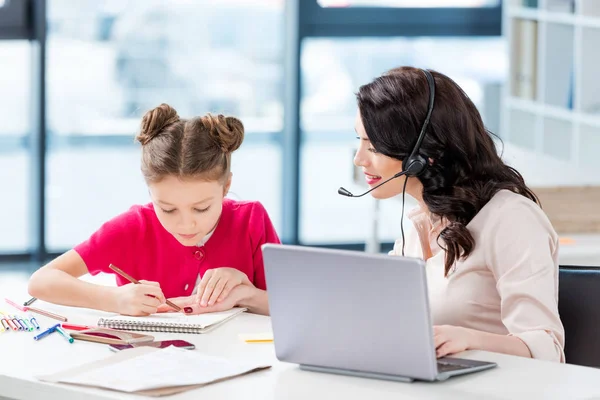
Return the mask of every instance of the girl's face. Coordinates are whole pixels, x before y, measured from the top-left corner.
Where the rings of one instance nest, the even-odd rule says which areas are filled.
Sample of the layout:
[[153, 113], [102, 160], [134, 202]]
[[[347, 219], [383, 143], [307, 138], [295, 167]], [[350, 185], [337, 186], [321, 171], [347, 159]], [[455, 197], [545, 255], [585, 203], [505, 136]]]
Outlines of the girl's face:
[[222, 203], [231, 185], [231, 173], [224, 186], [220, 181], [209, 181], [194, 179], [181, 179], [175, 176], [168, 176], [160, 181], [148, 185], [157, 218], [165, 229], [170, 233], [184, 246], [195, 246], [209, 233], [214, 229], [220, 217], [222, 210]]

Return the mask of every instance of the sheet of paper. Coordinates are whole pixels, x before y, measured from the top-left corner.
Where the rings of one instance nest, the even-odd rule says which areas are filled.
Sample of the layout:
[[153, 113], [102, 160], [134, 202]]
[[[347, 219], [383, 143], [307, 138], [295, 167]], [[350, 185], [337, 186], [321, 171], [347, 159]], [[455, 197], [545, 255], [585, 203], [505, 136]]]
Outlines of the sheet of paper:
[[221, 358], [205, 355], [197, 351], [171, 347], [129, 359], [71, 376], [61, 378], [61, 382], [95, 386], [127, 392], [131, 392], [175, 386], [209, 383], [216, 380], [241, 374], [262, 366], [261, 364], [237, 363]]
[[112, 320], [125, 321], [135, 323], [144, 323], [151, 324], [164, 323], [171, 324], [194, 325], [204, 327], [212, 325], [221, 321], [243, 310], [239, 308], [235, 308], [228, 311], [194, 315], [187, 315], [178, 312], [153, 314], [145, 317], [137, 317], [118, 315], [106, 318], [104, 320]]

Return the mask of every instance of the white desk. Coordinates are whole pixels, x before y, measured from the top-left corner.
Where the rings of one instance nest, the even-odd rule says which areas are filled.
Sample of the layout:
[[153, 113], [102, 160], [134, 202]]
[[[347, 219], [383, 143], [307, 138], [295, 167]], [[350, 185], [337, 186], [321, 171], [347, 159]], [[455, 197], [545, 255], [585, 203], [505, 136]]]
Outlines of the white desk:
[[[600, 370], [590, 368], [546, 362], [483, 352], [468, 352], [461, 356], [497, 362], [500, 366], [491, 370], [434, 383], [402, 383], [301, 371], [296, 365], [277, 362], [272, 344], [245, 344], [238, 337], [238, 333], [261, 332], [270, 329], [270, 318], [261, 316], [244, 314], [208, 334], [194, 335], [151, 333], [158, 339], [173, 337], [183, 338], [196, 344], [198, 351], [226, 357], [257, 357], [272, 363], [274, 368], [168, 397], [173, 400], [190, 399], [292, 399], [423, 399], [567, 399], [600, 398]], [[50, 384], [38, 381], [33, 376], [50, 373], [111, 355], [106, 345], [80, 341], [70, 344], [58, 334], [53, 334], [35, 343], [32, 332], [11, 332], [0, 334], [0, 398], [35, 400], [45, 399], [138, 399], [143, 397], [105, 390], [62, 384]], [[48, 305], [38, 302], [43, 308], [63, 314], [73, 323], [93, 325], [102, 312]], [[36, 316], [44, 327], [55, 321]]]

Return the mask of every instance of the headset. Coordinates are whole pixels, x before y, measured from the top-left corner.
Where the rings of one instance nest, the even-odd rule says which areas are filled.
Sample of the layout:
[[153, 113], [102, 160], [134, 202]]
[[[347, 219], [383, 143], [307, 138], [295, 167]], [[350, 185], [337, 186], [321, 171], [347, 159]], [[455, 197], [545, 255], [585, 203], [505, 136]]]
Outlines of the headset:
[[338, 190], [338, 194], [350, 197], [361, 197], [365, 195], [393, 179], [397, 178], [401, 176], [415, 177], [420, 175], [424, 172], [428, 165], [427, 161], [419, 152], [422, 143], [434, 108], [435, 90], [435, 82], [431, 73], [427, 70], [422, 70], [424, 73], [427, 79], [429, 87], [429, 98], [427, 115], [422, 127], [416, 143], [412, 151], [408, 157], [403, 160], [402, 165], [403, 170], [390, 178], [369, 190], [359, 195], [354, 195], [346, 189], [341, 186]]
[[[390, 181], [401, 176], [416, 177], [422, 174], [426, 169], [428, 165], [428, 161], [419, 152], [421, 146], [428, 126], [430, 121], [434, 106], [435, 94], [435, 81], [433, 76], [429, 70], [421, 69], [427, 78], [429, 89], [429, 97], [427, 114], [414, 147], [409, 156], [402, 161], [402, 171], [367, 191], [359, 195], [354, 195], [349, 191], [341, 186], [338, 190], [338, 194], [350, 197], [361, 197], [367, 194]], [[403, 242], [402, 255], [404, 255], [404, 233], [402, 224], [404, 213], [404, 197], [406, 185], [408, 178], [404, 183], [402, 195], [402, 215], [401, 226]]]
[[427, 79], [429, 87], [429, 98], [427, 114], [416, 143], [409, 157], [403, 160], [402, 167], [405, 172], [406, 170], [406, 175], [415, 177], [421, 175], [425, 170], [428, 165], [428, 161], [423, 156], [419, 154], [419, 151], [425, 135], [427, 127], [428, 127], [434, 106], [435, 92], [435, 82], [431, 73], [427, 70], [422, 70], [424, 73]]

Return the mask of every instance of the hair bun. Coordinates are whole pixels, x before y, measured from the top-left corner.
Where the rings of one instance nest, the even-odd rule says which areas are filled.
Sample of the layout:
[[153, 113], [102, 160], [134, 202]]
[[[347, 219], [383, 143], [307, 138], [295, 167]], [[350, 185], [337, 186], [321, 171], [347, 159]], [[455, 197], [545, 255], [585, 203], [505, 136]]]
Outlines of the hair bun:
[[142, 145], [145, 145], [162, 132], [167, 126], [180, 120], [176, 110], [169, 105], [164, 103], [161, 104], [161, 105], [147, 112], [142, 119], [140, 131], [136, 138]]
[[221, 114], [217, 115], [208, 114], [204, 117], [202, 117], [202, 121], [209, 131], [210, 136], [221, 149], [224, 153], [230, 153], [238, 149], [242, 144], [244, 137], [244, 127], [241, 121], [234, 117], [227, 117]]

